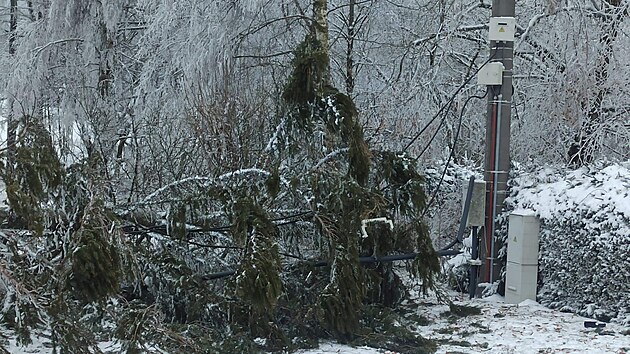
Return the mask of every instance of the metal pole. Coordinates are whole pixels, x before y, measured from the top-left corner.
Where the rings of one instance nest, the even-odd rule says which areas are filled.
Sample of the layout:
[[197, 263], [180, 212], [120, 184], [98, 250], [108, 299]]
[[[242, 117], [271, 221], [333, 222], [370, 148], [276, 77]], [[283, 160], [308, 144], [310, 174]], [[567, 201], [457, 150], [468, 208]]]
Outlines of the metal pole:
[[[494, 188], [492, 190], [492, 204], [495, 208], [493, 210], [495, 214], [492, 215], [492, 220], [495, 220], [492, 224], [492, 230], [490, 235], [495, 235], [496, 230], [496, 213], [500, 210], [498, 202], [498, 182], [499, 171], [501, 171], [499, 159], [495, 157], [500, 156], [501, 133], [497, 134], [496, 133], [495, 154], [493, 181]], [[501, 127], [502, 107], [501, 103], [502, 99], [502, 94], [499, 94], [499, 96], [496, 113], [496, 131], [501, 132]], [[494, 265], [496, 261], [496, 249], [494, 239], [492, 237], [490, 244], [490, 257], [488, 257], [488, 261]], [[490, 266], [489, 269], [489, 278], [493, 281], [496, 279], [494, 273], [494, 266]]]
[[472, 241], [471, 260], [471, 264], [469, 272], [469, 298], [471, 299], [475, 297], [477, 288], [478, 278], [478, 273], [479, 267], [477, 263], [479, 251], [479, 241], [477, 228], [476, 226], [472, 228]]
[[[496, 262], [499, 247], [495, 247], [496, 216], [500, 211], [506, 195], [507, 180], [510, 164], [510, 134], [513, 66], [513, 42], [490, 41], [490, 55], [496, 61], [502, 62], [504, 66], [502, 85], [492, 88], [488, 100], [486, 132], [485, 174], [486, 188], [486, 210], [485, 235], [483, 239], [482, 256], [487, 262], [483, 268], [482, 279], [488, 282], [493, 282], [499, 279], [501, 265]], [[492, 11], [492, 17], [515, 17], [515, 0], [493, 0]]]

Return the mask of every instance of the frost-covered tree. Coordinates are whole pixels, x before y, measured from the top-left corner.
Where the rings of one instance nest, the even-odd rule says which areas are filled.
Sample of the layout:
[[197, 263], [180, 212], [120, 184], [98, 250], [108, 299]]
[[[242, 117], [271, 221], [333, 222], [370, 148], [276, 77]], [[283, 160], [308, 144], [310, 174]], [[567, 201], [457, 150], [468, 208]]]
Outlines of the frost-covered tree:
[[627, 46], [627, 38], [618, 35], [619, 29], [627, 27], [626, 4], [619, 1], [552, 3], [547, 4], [525, 3], [521, 15], [522, 33], [516, 44], [515, 95], [516, 116], [514, 145], [516, 154], [521, 160], [528, 159], [544, 162], [572, 162], [578, 165], [606, 155], [611, 159], [624, 159], [628, 157], [627, 145], [622, 142], [628, 139], [627, 113], [628, 96], [617, 87], [623, 87], [627, 77], [624, 50]]
[[[63, 351], [96, 351], [95, 341], [115, 337], [129, 354], [155, 346], [178, 351], [183, 346], [196, 351], [254, 345], [243, 337], [266, 336], [272, 349], [286, 345], [287, 323], [306, 318], [295, 326], [298, 337], [312, 336], [314, 328], [325, 328], [339, 336], [351, 337], [359, 327], [364, 302], [394, 305], [401, 297], [402, 286], [390, 264], [361, 268], [359, 256], [379, 256], [394, 252], [419, 252], [422, 258], [412, 266], [429, 288], [438, 264], [419, 213], [424, 206], [423, 181], [407, 155], [371, 150], [364, 137], [359, 112], [353, 98], [334, 89], [337, 76], [332, 73], [327, 1], [309, 2], [288, 1], [276, 7], [264, 2], [176, 2], [130, 1], [102, 2], [80, 1], [27, 4], [36, 15], [16, 24], [15, 51], [2, 58], [8, 64], [3, 93], [20, 103], [12, 111], [24, 121], [16, 126], [16, 159], [10, 166], [20, 173], [4, 173], [10, 207], [16, 218], [10, 225], [26, 229], [5, 246], [12, 268], [2, 272], [5, 324], [27, 343], [30, 330], [50, 332], [53, 345]], [[296, 286], [305, 269], [323, 260], [329, 267], [314, 276], [310, 294]], [[365, 238], [361, 238], [362, 221], [384, 217], [394, 222], [394, 229], [368, 224]], [[234, 268], [235, 277], [211, 281], [224, 268]], [[90, 334], [72, 324], [88, 317]], [[39, 269], [33, 278], [26, 269]], [[112, 325], [99, 327], [101, 319]]]

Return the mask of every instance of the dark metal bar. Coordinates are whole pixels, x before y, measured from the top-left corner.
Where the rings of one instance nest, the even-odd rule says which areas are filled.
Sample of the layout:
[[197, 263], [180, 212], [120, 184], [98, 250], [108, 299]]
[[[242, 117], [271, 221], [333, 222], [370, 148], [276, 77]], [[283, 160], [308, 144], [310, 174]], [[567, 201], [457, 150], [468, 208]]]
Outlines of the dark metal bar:
[[[471, 299], [475, 297], [478, 280], [479, 265], [472, 263], [469, 270], [469, 298]], [[472, 242], [471, 259], [474, 263], [478, 260], [479, 250], [479, 241], [478, 228], [473, 226], [472, 231]]]
[[[390, 262], [404, 260], [410, 260], [415, 258], [419, 255], [416, 253], [407, 253], [409, 254], [389, 255], [380, 257], [376, 257], [370, 256], [359, 257], [359, 262], [362, 264], [367, 264], [383, 262]], [[209, 274], [202, 276], [202, 280], [213, 280], [233, 275], [237, 272], [234, 270], [228, 270], [220, 272]], [[452, 250], [441, 250], [436, 252], [439, 257], [456, 255], [461, 253], [460, 251]], [[314, 267], [323, 267], [328, 265], [330, 263], [327, 261], [319, 261], [315, 262], [306, 262]]]
[[471, 176], [469, 180], [467, 193], [466, 198], [464, 202], [464, 207], [457, 235], [457, 239], [460, 243], [462, 241], [464, 232], [465, 230], [469, 212], [472, 201], [472, 197], [474, 188], [475, 177]]

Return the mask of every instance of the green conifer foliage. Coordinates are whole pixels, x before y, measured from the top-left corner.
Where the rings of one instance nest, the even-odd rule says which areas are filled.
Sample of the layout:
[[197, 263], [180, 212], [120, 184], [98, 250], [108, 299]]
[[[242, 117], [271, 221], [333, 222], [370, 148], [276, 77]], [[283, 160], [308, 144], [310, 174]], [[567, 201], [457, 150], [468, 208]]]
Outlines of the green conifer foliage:
[[254, 334], [265, 335], [271, 330], [268, 323], [274, 312], [278, 299], [282, 293], [282, 283], [280, 278], [281, 264], [276, 239], [278, 232], [277, 228], [269, 218], [261, 206], [256, 204], [250, 198], [241, 198], [234, 203], [233, 210], [233, 222], [232, 233], [239, 244], [245, 247], [245, 254], [235, 280], [235, 287], [238, 298], [245, 303], [246, 308], [241, 310], [245, 313], [249, 313], [248, 324]]
[[186, 223], [187, 211], [186, 204], [181, 202], [175, 202], [170, 205], [167, 219], [169, 227], [169, 234], [174, 237], [181, 240], [185, 239], [186, 233]]
[[[364, 138], [357, 109], [352, 99], [331, 86], [326, 79], [328, 61], [327, 50], [311, 35], [295, 50], [294, 69], [285, 88], [284, 97], [287, 108], [287, 145], [288, 162], [303, 161], [307, 166], [297, 166], [296, 171], [310, 171], [296, 177], [303, 182], [295, 185], [310, 186], [309, 192], [320, 232], [328, 240], [329, 250], [327, 257], [332, 261], [329, 281], [323, 290], [314, 310], [322, 324], [332, 332], [347, 338], [358, 332], [363, 304], [366, 300], [392, 306], [402, 297], [402, 283], [393, 270], [393, 264], [379, 264], [368, 267], [367, 273], [359, 263], [359, 256], [380, 256], [401, 252], [419, 252], [422, 258], [412, 263], [413, 273], [421, 277], [425, 286], [432, 286], [433, 275], [439, 271], [438, 262], [425, 227], [419, 216], [425, 206], [424, 181], [418, 172], [414, 161], [402, 153], [377, 152], [374, 157]], [[368, 226], [368, 237], [362, 239], [360, 231], [364, 219], [386, 217], [397, 225], [391, 230], [378, 224]], [[313, 170], [311, 166], [320, 166], [323, 159], [328, 167]], [[330, 158], [326, 153], [341, 151]], [[372, 170], [373, 157], [377, 163]], [[294, 180], [295, 176], [286, 179]]]
[[42, 325], [42, 319], [38, 311], [36, 299], [29, 294], [22, 293], [18, 290], [28, 290], [26, 289], [16, 289], [4, 294], [5, 311], [0, 317], [0, 323], [10, 329], [15, 331], [17, 343], [24, 345], [32, 343], [31, 334], [31, 330]]
[[294, 109], [299, 113], [295, 118], [296, 125], [303, 129], [310, 126], [311, 115], [309, 104], [313, 104], [323, 91], [324, 81], [328, 71], [329, 60], [327, 48], [323, 48], [320, 42], [316, 39], [314, 35], [308, 35], [304, 41], [294, 50], [294, 58], [292, 62], [293, 71], [285, 87], [283, 98], [288, 105], [290, 109]]
[[50, 198], [50, 194], [60, 185], [63, 175], [63, 170], [56, 152], [53, 146], [51, 136], [41, 120], [30, 116], [24, 116], [18, 123], [18, 132], [19, 138], [15, 148], [15, 166], [8, 166], [2, 177], [5, 183], [8, 202], [18, 221], [18, 225], [35, 230], [39, 235], [44, 231], [46, 211], [43, 205]]
[[52, 302], [48, 310], [50, 317], [51, 342], [53, 349], [53, 353], [91, 354], [100, 352], [97, 343], [95, 329], [79, 319], [83, 319], [81, 316], [81, 307], [77, 306], [76, 302], [66, 297], [64, 293], [60, 293]]
[[425, 293], [430, 289], [434, 288], [435, 275], [440, 272], [440, 264], [436, 252], [433, 247], [426, 224], [420, 221], [408, 226], [410, 227], [401, 233], [404, 235], [412, 235], [411, 237], [416, 238], [416, 251], [418, 254], [414, 260], [411, 268], [412, 274], [418, 277], [422, 282], [422, 286]]
[[363, 270], [357, 261], [358, 257], [358, 253], [355, 246], [355, 250], [348, 249], [342, 245], [337, 245], [333, 254], [333, 262], [331, 266], [331, 276], [330, 281], [319, 297], [320, 319], [325, 327], [337, 334], [343, 337], [350, 337], [358, 331], [359, 327], [359, 321], [363, 305], [363, 298], [365, 294]]
[[370, 217], [371, 211], [379, 209], [384, 202], [379, 195], [362, 186], [355, 180], [346, 175], [340, 174], [334, 171], [324, 171], [313, 176], [312, 182], [312, 189], [314, 196], [314, 204], [318, 206], [316, 219], [323, 235], [327, 237], [330, 245], [328, 258], [332, 260], [329, 281], [319, 298], [315, 311], [325, 328], [343, 337], [348, 337], [357, 332], [359, 328], [359, 321], [366, 291], [364, 270], [359, 263], [360, 247], [359, 243], [360, 237], [358, 232], [361, 226], [361, 220]]
[[87, 302], [103, 300], [118, 292], [122, 275], [120, 257], [118, 251], [113, 243], [113, 238], [120, 236], [111, 225], [111, 221], [107, 216], [101, 201], [94, 201], [86, 208], [81, 227], [77, 230], [73, 236], [75, 244], [71, 257], [71, 267], [68, 279], [68, 285], [75, 297]]
[[[378, 153], [375, 165], [374, 183], [382, 186], [383, 195], [389, 203], [388, 207], [390, 218], [395, 221], [396, 225], [389, 236], [381, 232], [381, 241], [376, 241], [379, 253], [384, 254], [395, 252], [414, 252], [418, 254], [411, 265], [411, 273], [422, 281], [423, 290], [426, 291], [434, 286], [434, 277], [440, 270], [439, 261], [431, 241], [426, 223], [422, 220], [421, 215], [426, 206], [426, 195], [424, 189], [425, 180], [417, 171], [415, 160], [409, 157], [406, 153], [385, 151]], [[396, 275], [386, 271], [381, 276], [392, 285], [391, 277]], [[381, 284], [381, 291], [385, 288], [392, 289], [386, 284]]]
[[348, 96], [331, 87], [326, 87], [323, 98], [319, 102], [319, 109], [329, 131], [338, 135], [342, 143], [348, 146], [348, 155], [349, 175], [365, 187], [369, 176], [371, 161], [371, 155], [367, 144], [364, 139], [363, 130], [359, 123], [359, 118], [357, 109], [352, 99]]
[[115, 331], [115, 336], [123, 341], [122, 350], [127, 354], [139, 354], [147, 352], [147, 343], [156, 342], [160, 334], [155, 332], [161, 328], [159, 319], [160, 315], [156, 306], [151, 306], [144, 308], [132, 303], [128, 305], [126, 310], [122, 316]]
[[268, 194], [272, 199], [277, 197], [279, 193], [280, 189], [280, 176], [278, 168], [275, 168], [272, 172], [270, 176], [265, 180], [265, 186]]
[[396, 214], [403, 216], [411, 216], [423, 211], [426, 205], [426, 196], [424, 190], [425, 179], [417, 172], [416, 164], [414, 160], [404, 153], [398, 153], [385, 151], [379, 153], [376, 166], [377, 174], [382, 181], [386, 183], [385, 194], [391, 202], [391, 206]]
[[[199, 274], [192, 269], [173, 249], [165, 249], [156, 254], [142, 254], [146, 256], [142, 271], [144, 278], [143, 282], [146, 288], [143, 292], [150, 296], [143, 299], [139, 296], [143, 301], [150, 304], [154, 302], [159, 305], [159, 309], [167, 322], [182, 323], [206, 321], [213, 316], [222, 317], [219, 313], [210, 314], [208, 304], [218, 302], [214, 294], [210, 290], [207, 283], [202, 280]], [[146, 252], [146, 250], [139, 249], [138, 252]], [[135, 308], [137, 304], [129, 308]], [[181, 243], [178, 239], [176, 243]]]

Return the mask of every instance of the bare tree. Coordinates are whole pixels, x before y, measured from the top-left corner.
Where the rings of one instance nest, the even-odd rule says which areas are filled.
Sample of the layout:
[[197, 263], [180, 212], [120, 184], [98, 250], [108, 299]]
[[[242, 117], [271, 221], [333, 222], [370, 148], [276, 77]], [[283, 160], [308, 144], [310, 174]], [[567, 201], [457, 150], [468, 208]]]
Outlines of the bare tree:
[[580, 132], [575, 136], [575, 140], [568, 152], [570, 163], [579, 166], [591, 163], [594, 155], [601, 147], [604, 142], [607, 128], [612, 126], [609, 115], [605, 110], [604, 103], [611, 90], [609, 80], [611, 71], [617, 69], [613, 65], [614, 49], [621, 25], [627, 16], [627, 6], [620, 0], [603, 0], [601, 4], [601, 14], [599, 28], [599, 40], [600, 46], [594, 66], [593, 76], [594, 88], [590, 96], [582, 106], [586, 113], [586, 118], [582, 124]]

